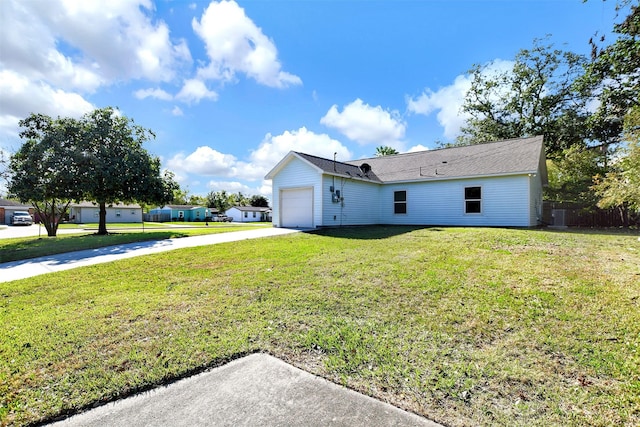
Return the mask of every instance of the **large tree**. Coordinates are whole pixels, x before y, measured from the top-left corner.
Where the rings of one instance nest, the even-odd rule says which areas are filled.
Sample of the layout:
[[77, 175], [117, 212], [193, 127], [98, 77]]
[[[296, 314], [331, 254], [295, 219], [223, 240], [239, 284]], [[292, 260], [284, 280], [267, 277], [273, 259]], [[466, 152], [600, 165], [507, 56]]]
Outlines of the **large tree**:
[[233, 206], [230, 200], [230, 196], [225, 190], [221, 190], [216, 192], [212, 191], [208, 193], [206, 197], [207, 201], [207, 206], [210, 208], [215, 208], [219, 213], [225, 212], [231, 207]]
[[269, 207], [269, 203], [268, 199], [264, 196], [260, 195], [253, 195], [250, 199], [250, 205], [254, 207]]
[[[615, 24], [613, 31], [617, 38], [612, 44], [599, 48], [597, 39], [590, 40], [592, 48], [592, 60], [586, 68], [586, 72], [578, 81], [578, 86], [585, 95], [592, 98], [592, 104], [597, 105], [597, 109], [589, 118], [589, 126], [594, 136], [605, 147], [619, 142], [623, 133], [624, 121], [631, 108], [637, 105], [640, 91], [640, 8], [637, 4], [629, 8], [629, 15], [624, 18], [621, 23]], [[618, 6], [623, 6], [632, 3], [627, 1]], [[605, 42], [604, 36], [600, 41]]]
[[628, 144], [618, 153], [619, 157], [611, 166], [605, 176], [597, 175], [595, 181], [594, 189], [599, 199], [598, 206], [602, 208], [617, 208], [620, 212], [626, 226], [629, 222], [629, 211], [640, 212], [640, 107], [635, 106], [625, 117], [625, 138]]
[[107, 234], [106, 221], [106, 205], [122, 202], [136, 202], [162, 205], [171, 200], [176, 185], [171, 173], [161, 173], [159, 159], [150, 155], [141, 145], [154, 135], [148, 130], [133, 124], [132, 120], [118, 114], [110, 107], [88, 113], [80, 119], [59, 118], [55, 120], [40, 114], [34, 114], [19, 123], [25, 129], [20, 136], [27, 140], [18, 152], [12, 158], [10, 167], [12, 176], [9, 190], [22, 200], [31, 202], [38, 213], [44, 218], [49, 235], [55, 235], [58, 221], [65, 213], [70, 201], [91, 200], [100, 206], [98, 234]]
[[547, 162], [549, 185], [544, 189], [545, 199], [552, 201], [576, 203], [588, 209], [595, 208], [598, 199], [592, 188], [594, 177], [605, 173], [603, 153], [599, 150], [574, 146], [563, 151], [561, 156]]
[[544, 135], [548, 157], [555, 157], [565, 149], [575, 145], [584, 145], [587, 138], [584, 124], [586, 120], [585, 98], [574, 87], [574, 82], [582, 72], [586, 59], [582, 56], [569, 52], [554, 49], [552, 45], [545, 45], [536, 40], [532, 48], [519, 51], [510, 69], [496, 70], [493, 64], [481, 66], [476, 64], [469, 72], [471, 77], [471, 86], [466, 94], [462, 110], [470, 116], [457, 142], [461, 144], [483, 143], [497, 140], [537, 135]]
[[82, 125], [75, 119], [59, 118], [55, 120], [41, 114], [33, 114], [19, 123], [23, 129], [19, 135], [26, 141], [12, 157], [9, 166], [10, 177], [8, 189], [10, 194], [15, 196], [23, 202], [32, 204], [39, 220], [43, 223], [50, 237], [56, 236], [59, 222], [65, 214], [71, 202], [82, 198], [83, 190], [80, 184], [80, 174], [78, 162], [78, 148]]
[[134, 124], [133, 120], [119, 114], [111, 107], [96, 110], [85, 115], [82, 120], [83, 129], [79, 149], [81, 153], [79, 169], [81, 185], [85, 199], [96, 203], [99, 207], [99, 235], [107, 234], [106, 221], [106, 205], [122, 202], [139, 202], [162, 205], [172, 200], [174, 191], [177, 187], [170, 174], [162, 174], [159, 158], [150, 155], [142, 144], [155, 136], [150, 130]]

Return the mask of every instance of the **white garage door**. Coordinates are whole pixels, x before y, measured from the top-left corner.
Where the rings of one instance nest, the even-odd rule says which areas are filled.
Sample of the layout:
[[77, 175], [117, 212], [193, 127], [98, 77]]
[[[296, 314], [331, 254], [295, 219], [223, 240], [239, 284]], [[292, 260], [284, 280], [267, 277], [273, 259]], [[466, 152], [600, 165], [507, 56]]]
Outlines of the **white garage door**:
[[312, 188], [303, 188], [301, 189], [296, 189], [282, 190], [281, 195], [281, 227], [298, 228], [313, 228], [313, 193]]

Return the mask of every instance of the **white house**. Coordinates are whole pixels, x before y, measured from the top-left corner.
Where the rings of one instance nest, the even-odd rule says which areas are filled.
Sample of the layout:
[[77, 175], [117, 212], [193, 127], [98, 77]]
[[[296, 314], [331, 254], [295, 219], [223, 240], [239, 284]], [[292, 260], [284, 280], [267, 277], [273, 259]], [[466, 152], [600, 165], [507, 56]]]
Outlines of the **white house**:
[[380, 224], [533, 227], [542, 222], [542, 188], [548, 183], [543, 140], [542, 136], [536, 136], [468, 146], [464, 146], [341, 162], [291, 151], [264, 178], [272, 180], [273, 225], [277, 227], [315, 227]]
[[33, 215], [34, 210], [33, 207], [25, 205], [21, 203], [10, 200], [0, 198], [0, 224], [4, 224], [8, 225], [11, 224], [12, 217], [15, 211], [28, 211]]
[[234, 222], [246, 222], [271, 221], [271, 208], [265, 207], [241, 206], [234, 206], [226, 211], [225, 214], [233, 219]]
[[[106, 223], [142, 223], [142, 209], [140, 205], [136, 204], [114, 204], [106, 206]], [[99, 205], [89, 202], [70, 204], [69, 221], [73, 223], [95, 223], [99, 222]]]

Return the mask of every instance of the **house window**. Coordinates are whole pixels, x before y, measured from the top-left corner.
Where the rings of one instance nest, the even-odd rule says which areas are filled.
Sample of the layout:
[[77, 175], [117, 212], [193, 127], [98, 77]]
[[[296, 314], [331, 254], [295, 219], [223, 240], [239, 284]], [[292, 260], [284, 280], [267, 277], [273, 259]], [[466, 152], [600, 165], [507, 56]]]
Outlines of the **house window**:
[[244, 217], [247, 218], [248, 216], [248, 212], [244, 212]]
[[95, 210], [94, 212], [94, 216], [95, 218], [99, 217], [99, 212], [100, 212], [99, 210]]
[[254, 210], [253, 214], [253, 218], [256, 218], [256, 213]]
[[120, 217], [121, 216], [121, 212], [120, 210], [116, 210], [116, 217]]
[[406, 191], [394, 191], [394, 214], [407, 214], [407, 202]]
[[135, 209], [134, 211], [133, 209], [131, 212], [132, 215], [135, 215], [136, 213]]
[[465, 214], [477, 214], [482, 212], [481, 207], [481, 187], [477, 186], [478, 187], [465, 187]]

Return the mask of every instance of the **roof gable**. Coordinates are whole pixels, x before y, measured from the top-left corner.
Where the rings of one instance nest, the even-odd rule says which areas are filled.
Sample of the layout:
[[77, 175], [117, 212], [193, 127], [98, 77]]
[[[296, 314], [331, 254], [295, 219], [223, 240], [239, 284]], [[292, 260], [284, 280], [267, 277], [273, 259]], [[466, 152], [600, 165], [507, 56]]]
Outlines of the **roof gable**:
[[362, 171], [358, 165], [326, 159], [321, 157], [299, 152], [291, 151], [265, 176], [265, 179], [272, 179], [281, 170], [294, 159], [298, 159], [311, 167], [319, 173], [351, 178], [366, 180], [378, 183], [383, 182], [376, 177], [374, 173], [370, 172], [366, 174]]

